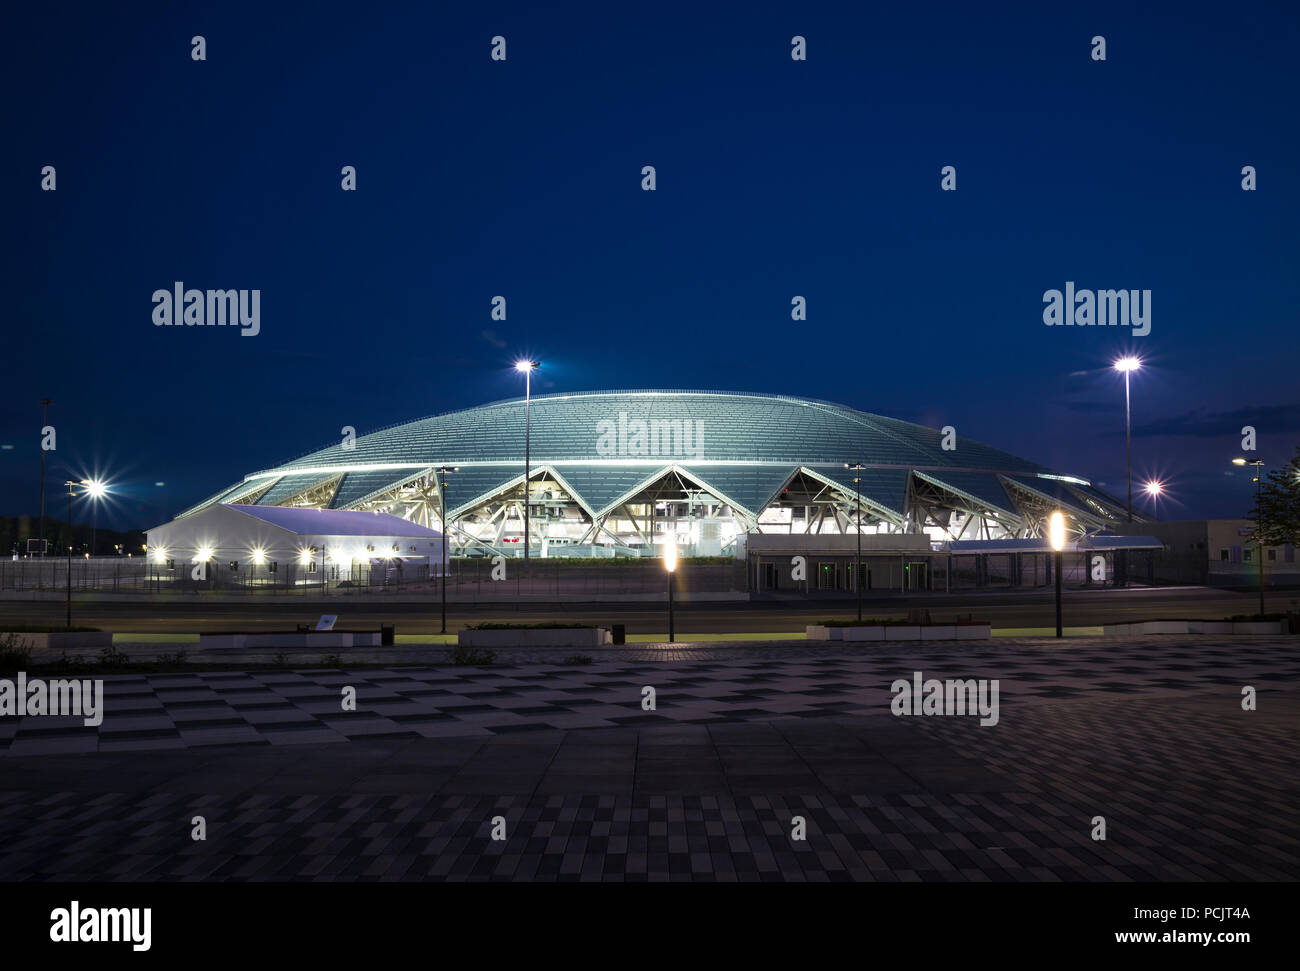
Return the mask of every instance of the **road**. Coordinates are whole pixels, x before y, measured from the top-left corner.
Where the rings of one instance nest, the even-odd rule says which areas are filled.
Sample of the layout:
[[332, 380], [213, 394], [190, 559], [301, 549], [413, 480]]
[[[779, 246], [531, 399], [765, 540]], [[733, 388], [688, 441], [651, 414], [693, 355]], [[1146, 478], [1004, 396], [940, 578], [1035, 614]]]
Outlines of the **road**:
[[[394, 623], [401, 634], [436, 632], [440, 627], [439, 602], [390, 602], [378, 597], [334, 596], [291, 603], [221, 602], [74, 602], [73, 623], [121, 632], [164, 633], [290, 629], [326, 613], [339, 615], [339, 629], [373, 629], [381, 623]], [[1195, 587], [1065, 592], [1064, 621], [1067, 626], [1087, 626], [1131, 620], [1170, 618], [1218, 618], [1257, 611], [1257, 595]], [[1054, 598], [1050, 590], [870, 598], [863, 607], [866, 617], [904, 617], [911, 608], [925, 607], [937, 621], [967, 614], [1001, 628], [1044, 628], [1055, 624]], [[678, 633], [746, 633], [796, 631], [825, 617], [853, 617], [857, 604], [851, 600], [806, 602], [678, 603], [675, 626]], [[564, 620], [603, 625], [623, 623], [629, 634], [656, 634], [666, 632], [666, 605], [641, 603], [539, 603], [449, 605], [448, 630], [484, 621], [549, 622]], [[56, 625], [64, 622], [64, 606], [62, 602], [0, 601], [0, 622]], [[1300, 591], [1281, 591], [1269, 595], [1269, 611], [1296, 609]]]

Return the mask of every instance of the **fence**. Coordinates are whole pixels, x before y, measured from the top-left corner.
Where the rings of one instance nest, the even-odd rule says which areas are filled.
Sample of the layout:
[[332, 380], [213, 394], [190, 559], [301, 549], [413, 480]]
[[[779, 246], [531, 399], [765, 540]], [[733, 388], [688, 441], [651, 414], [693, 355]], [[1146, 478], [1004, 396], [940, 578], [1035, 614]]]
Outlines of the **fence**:
[[[98, 557], [71, 560], [71, 588], [74, 593], [178, 595], [209, 591], [253, 595], [267, 594], [313, 596], [337, 592], [379, 596], [403, 593], [437, 598], [442, 591], [436, 565], [395, 561], [391, 564], [355, 563], [341, 573], [332, 562], [322, 574], [316, 564], [280, 563], [274, 568], [241, 563], [237, 568], [215, 561], [208, 562], [202, 579], [194, 578], [193, 565], [177, 559], [173, 567], [133, 557]], [[461, 601], [510, 596], [588, 598], [664, 593], [668, 579], [660, 560], [578, 561], [570, 559], [533, 559], [526, 568], [522, 559], [509, 559], [497, 564], [486, 558], [452, 558], [446, 584], [448, 597]], [[0, 560], [0, 593], [62, 593], [69, 588], [69, 568], [67, 559]], [[730, 592], [746, 590], [744, 562], [696, 562], [681, 560], [675, 579], [675, 590], [693, 592]]]

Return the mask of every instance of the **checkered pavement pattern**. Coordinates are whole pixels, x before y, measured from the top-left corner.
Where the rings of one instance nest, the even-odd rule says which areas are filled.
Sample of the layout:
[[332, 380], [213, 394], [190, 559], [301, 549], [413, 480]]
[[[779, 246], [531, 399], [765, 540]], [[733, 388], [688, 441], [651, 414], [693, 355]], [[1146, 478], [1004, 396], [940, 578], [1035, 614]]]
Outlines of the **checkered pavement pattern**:
[[[920, 670], [924, 676], [999, 679], [1000, 703], [1176, 690], [1200, 686], [1240, 686], [1260, 679], [1300, 680], [1300, 655], [1288, 641], [1228, 644], [1185, 644], [1156, 651], [1141, 643], [1062, 647], [1050, 640], [1018, 648], [933, 645], [848, 654], [819, 649], [813, 657], [784, 650], [779, 658], [755, 650], [734, 659], [666, 664], [602, 662], [578, 667], [532, 664], [490, 666], [192, 673], [105, 676], [104, 723], [88, 728], [79, 717], [9, 717], [0, 719], [0, 756], [136, 751], [235, 745], [291, 745], [399, 738], [477, 736], [539, 730], [595, 728], [645, 724], [648, 720], [704, 724], [733, 721], [881, 714], [888, 711], [891, 682]], [[642, 710], [642, 687], [656, 689], [656, 711]], [[342, 710], [343, 687], [356, 688], [356, 711]]]
[[[1299, 695], [1267, 717], [1244, 716], [1200, 692], [1156, 709], [1157, 717], [1133, 717], [1130, 699], [1054, 702], [1025, 708], [1014, 731], [987, 732], [962, 719], [909, 719], [912, 742], [897, 734], [903, 720], [875, 718], [835, 726], [843, 734], [883, 738], [882, 752], [920, 744], [927, 759], [951, 746], [979, 757], [984, 772], [975, 786], [948, 779], [943, 766], [894, 792], [583, 795], [579, 794], [299, 793], [188, 794], [165, 791], [96, 793], [0, 791], [0, 881], [752, 881], [989, 882], [1294, 880], [1300, 877], [1300, 786], [1292, 769]], [[194, 814], [207, 820], [208, 840], [189, 839]], [[1107, 819], [1107, 840], [1090, 838], [1095, 815]], [[806, 840], [793, 839], [793, 817], [805, 817]], [[504, 817], [506, 840], [492, 839], [494, 817]]]

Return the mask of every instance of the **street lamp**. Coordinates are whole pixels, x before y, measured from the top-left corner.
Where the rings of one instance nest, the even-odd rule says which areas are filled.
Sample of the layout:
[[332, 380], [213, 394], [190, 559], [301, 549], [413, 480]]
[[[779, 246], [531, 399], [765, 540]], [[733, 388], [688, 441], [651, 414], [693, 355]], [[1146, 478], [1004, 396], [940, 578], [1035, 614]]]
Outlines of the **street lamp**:
[[1124, 374], [1125, 393], [1126, 440], [1128, 494], [1128, 522], [1132, 524], [1133, 518], [1131, 459], [1131, 415], [1130, 374], [1139, 369], [1141, 362], [1137, 357], [1129, 356], [1115, 360], [1113, 367]]
[[92, 510], [92, 540], [90, 550], [91, 558], [96, 554], [97, 514], [99, 502], [108, 492], [107, 484], [99, 480], [92, 479], [81, 481], [86, 488], [86, 496], [93, 501]]
[[1257, 485], [1257, 491], [1255, 536], [1259, 561], [1259, 612], [1262, 620], [1265, 611], [1264, 547], [1261, 526], [1261, 518], [1262, 514], [1261, 503], [1262, 478], [1264, 462], [1259, 459], [1249, 461], [1243, 458], [1233, 458], [1232, 463], [1238, 466], [1244, 466], [1249, 465], [1255, 467], [1255, 481]]
[[1055, 552], [1055, 593], [1056, 615], [1056, 638], [1063, 638], [1062, 615], [1062, 586], [1063, 548], [1065, 541], [1065, 523], [1063, 514], [1059, 511], [1054, 511], [1049, 518], [1049, 534], [1050, 544]]
[[76, 495], [75, 487], [81, 483], [77, 480], [66, 480], [65, 485], [68, 489], [68, 499], [67, 503], [69, 534], [67, 541], [66, 601], [66, 617], [65, 624], [67, 628], [71, 629], [71, 602], [72, 524], [72, 498]]
[[530, 495], [529, 490], [530, 468], [530, 395], [531, 373], [540, 366], [540, 362], [529, 360], [520, 360], [515, 363], [515, 370], [524, 374], [526, 382], [525, 415], [525, 471], [524, 494], [524, 533], [525, 573], [529, 564], [530, 533], [529, 524], [529, 517]]
[[845, 464], [845, 468], [856, 472], [853, 479], [855, 487], [855, 531], [857, 540], [855, 560], [854, 585], [857, 592], [857, 619], [860, 625], [862, 621], [862, 600], [861, 551], [861, 530], [860, 523], [861, 513], [860, 490], [860, 478], [859, 474], [865, 467], [861, 462], [851, 464]]
[[440, 521], [442, 528], [441, 603], [441, 633], [446, 635], [446, 582], [448, 555], [447, 547], [449, 534], [446, 519], [446, 508], [444, 474], [459, 472], [458, 467], [448, 467], [444, 466], [438, 468], [436, 472], [440, 505]]
[[674, 574], [677, 564], [677, 553], [675, 541], [675, 536], [670, 534], [665, 544], [664, 561], [667, 577], [669, 634], [668, 639], [671, 644], [675, 639], [674, 622]]
[[41, 543], [41, 557], [44, 558], [47, 553], [44, 533], [45, 517], [45, 464], [44, 429], [48, 426], [47, 417], [48, 406], [52, 403], [52, 399], [44, 398], [39, 402], [42, 408], [41, 477], [40, 484], [41, 488], [40, 509], [40, 531], [39, 536]]

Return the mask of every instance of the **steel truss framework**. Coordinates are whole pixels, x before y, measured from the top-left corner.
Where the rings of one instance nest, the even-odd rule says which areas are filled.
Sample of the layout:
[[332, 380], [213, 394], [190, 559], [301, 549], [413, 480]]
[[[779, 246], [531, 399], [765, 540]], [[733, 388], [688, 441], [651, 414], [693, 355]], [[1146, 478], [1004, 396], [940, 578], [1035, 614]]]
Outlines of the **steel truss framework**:
[[[908, 470], [900, 509], [864, 493], [856, 503], [852, 481], [825, 468], [793, 468], [775, 494], [751, 509], [708, 482], [708, 470], [689, 471], [681, 466], [648, 467], [633, 490], [598, 509], [566, 483], [564, 468], [543, 464], [531, 470], [528, 496], [532, 546], [555, 553], [652, 554], [671, 536], [685, 553], [727, 553], [740, 533], [926, 533], [934, 541], [1039, 537], [1052, 510], [1062, 509], [1075, 535], [1093, 535], [1125, 520], [1121, 505], [1073, 480], [1041, 478], [1031, 485], [1021, 477], [991, 473], [1007, 498], [976, 496], [944, 482], [941, 471]], [[522, 552], [525, 496], [522, 470], [477, 496], [447, 499], [447, 531], [454, 551]], [[430, 528], [443, 528], [438, 478], [431, 466], [347, 505], [349, 509], [384, 511]], [[344, 477], [336, 474], [311, 483], [275, 504], [329, 509]], [[242, 491], [236, 489], [221, 501], [253, 503], [275, 485], [266, 479]]]

